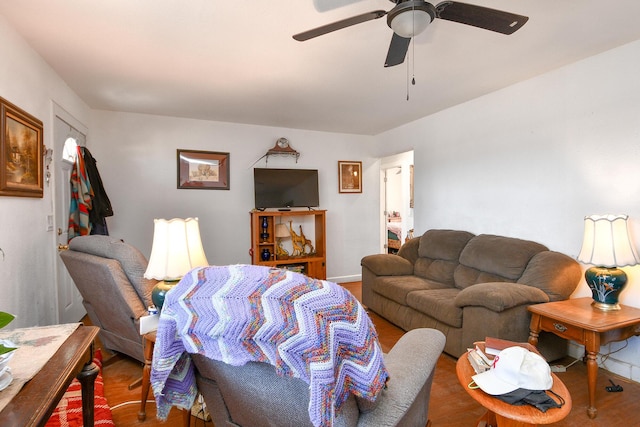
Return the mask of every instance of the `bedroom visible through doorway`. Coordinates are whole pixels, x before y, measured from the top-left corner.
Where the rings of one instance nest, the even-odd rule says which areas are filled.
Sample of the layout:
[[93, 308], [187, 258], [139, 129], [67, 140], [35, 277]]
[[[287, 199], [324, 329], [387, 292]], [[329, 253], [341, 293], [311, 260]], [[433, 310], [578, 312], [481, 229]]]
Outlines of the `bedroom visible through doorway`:
[[413, 235], [414, 218], [413, 211], [413, 150], [386, 157], [381, 159], [381, 244], [380, 253], [396, 253], [409, 236], [410, 239]]

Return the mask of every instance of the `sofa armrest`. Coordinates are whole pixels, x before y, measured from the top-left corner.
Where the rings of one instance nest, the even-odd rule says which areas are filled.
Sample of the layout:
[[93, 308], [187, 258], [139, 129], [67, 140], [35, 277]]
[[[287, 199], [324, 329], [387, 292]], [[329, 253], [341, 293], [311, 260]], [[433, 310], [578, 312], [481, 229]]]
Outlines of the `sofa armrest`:
[[375, 254], [366, 256], [361, 261], [361, 266], [365, 267], [378, 276], [410, 275], [413, 275], [414, 267], [412, 263], [406, 259], [397, 255], [389, 254]]
[[385, 357], [385, 364], [389, 373], [387, 385], [378, 399], [378, 403], [372, 411], [361, 414], [358, 424], [359, 427], [369, 426], [373, 427], [407, 425], [426, 425], [428, 411], [430, 391], [436, 364], [444, 348], [445, 338], [439, 330], [424, 328], [419, 328], [410, 331], [403, 335], [397, 343]]
[[457, 307], [474, 306], [482, 306], [495, 312], [501, 312], [514, 307], [538, 303], [549, 302], [549, 297], [546, 293], [539, 289], [531, 286], [507, 282], [489, 282], [476, 284], [463, 289], [456, 297], [454, 302]]

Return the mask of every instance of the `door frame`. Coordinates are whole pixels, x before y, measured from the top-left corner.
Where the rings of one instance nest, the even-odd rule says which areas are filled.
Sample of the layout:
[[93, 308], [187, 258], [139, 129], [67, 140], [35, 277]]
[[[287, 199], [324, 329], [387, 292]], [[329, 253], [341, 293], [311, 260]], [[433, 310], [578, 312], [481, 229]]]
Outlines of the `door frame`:
[[[59, 195], [57, 190], [58, 180], [62, 178], [58, 176], [55, 162], [60, 161], [62, 153], [55, 152], [56, 142], [59, 119], [67, 125], [74, 129], [85, 137], [83, 143], [86, 144], [88, 129], [89, 128], [55, 102], [52, 102], [52, 124], [51, 137], [53, 152], [53, 157], [51, 163], [53, 171], [51, 178], [52, 192], [52, 197], [53, 237], [52, 242], [54, 277], [56, 294], [55, 299], [56, 323], [66, 322], [67, 319], [63, 319], [59, 301], [63, 286], [71, 284], [75, 290], [73, 282], [66, 269], [63, 265], [58, 254], [58, 245], [61, 243], [58, 229], [64, 224], [68, 223], [68, 218], [59, 218]], [[80, 304], [79, 310], [84, 311], [78, 291], [76, 289], [76, 298], [74, 302]], [[64, 278], [65, 283], [61, 283], [61, 278]]]
[[[413, 209], [410, 205], [409, 178], [409, 173], [410, 167], [414, 165], [414, 150], [407, 151], [384, 157], [380, 159], [380, 247], [380, 253], [387, 253], [387, 238], [386, 211], [389, 207], [387, 205], [387, 170], [401, 168], [403, 185], [407, 187], [399, 189], [403, 195], [402, 202], [403, 207], [400, 211], [403, 218], [403, 228], [402, 239], [404, 239], [408, 230], [413, 227]], [[411, 225], [409, 228], [407, 224]]]

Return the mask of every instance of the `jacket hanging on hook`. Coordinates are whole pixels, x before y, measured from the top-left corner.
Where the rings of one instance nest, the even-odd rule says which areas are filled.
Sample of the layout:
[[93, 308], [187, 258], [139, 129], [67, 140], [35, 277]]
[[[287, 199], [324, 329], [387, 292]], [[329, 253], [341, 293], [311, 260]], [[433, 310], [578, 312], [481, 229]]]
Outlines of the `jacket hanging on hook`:
[[97, 162], [86, 147], [77, 147], [77, 154], [70, 180], [71, 196], [68, 237], [69, 242], [74, 236], [96, 234], [109, 235], [105, 218], [113, 215], [113, 210], [109, 199], [104, 188], [97, 166]]
[[90, 182], [93, 191], [92, 200], [92, 207], [89, 213], [91, 228], [91, 234], [109, 235], [106, 222], [106, 217], [113, 216], [113, 211], [112, 206], [101, 179], [97, 166], [97, 162], [86, 147], [82, 147], [83, 155], [88, 178]]

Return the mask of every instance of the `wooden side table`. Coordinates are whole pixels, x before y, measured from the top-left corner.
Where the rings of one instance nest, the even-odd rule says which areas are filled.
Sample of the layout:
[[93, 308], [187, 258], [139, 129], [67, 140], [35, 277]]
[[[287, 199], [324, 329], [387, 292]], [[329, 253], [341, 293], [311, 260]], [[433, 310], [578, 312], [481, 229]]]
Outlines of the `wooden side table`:
[[596, 358], [601, 346], [611, 342], [620, 341], [635, 335], [640, 335], [640, 309], [624, 306], [618, 311], [602, 311], [590, 306], [593, 300], [589, 297], [532, 305], [527, 308], [532, 314], [530, 329], [529, 343], [536, 347], [540, 331], [547, 331], [585, 346], [587, 368], [589, 403], [587, 410], [588, 417], [593, 419], [598, 415], [595, 402], [596, 394], [596, 383], [598, 366]]
[[[478, 420], [478, 427], [484, 425], [502, 427], [530, 427], [558, 422], [566, 417], [571, 412], [572, 402], [570, 393], [564, 384], [556, 375], [552, 373], [553, 383], [552, 390], [565, 400], [565, 404], [560, 408], [553, 408], [543, 412], [532, 406], [528, 405], [518, 406], [507, 403], [486, 393], [478, 388], [472, 389], [468, 387], [475, 372], [468, 360], [466, 352], [458, 360], [456, 364], [456, 371], [459, 382], [471, 397], [487, 409], [486, 414]], [[558, 401], [553, 395], [554, 400]]]
[[[143, 343], [144, 347], [144, 355], [145, 361], [143, 371], [141, 393], [141, 404], [138, 416], [138, 421], [144, 421], [146, 418], [146, 402], [148, 398], [150, 386], [150, 376], [154, 349], [156, 338], [156, 330], [143, 335], [144, 339]], [[182, 410], [183, 414], [183, 427], [190, 427], [191, 415], [191, 410]]]

